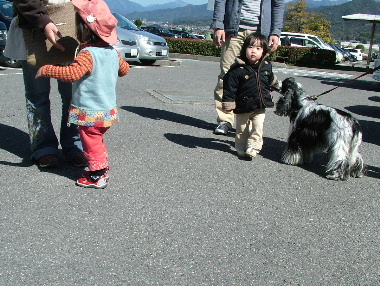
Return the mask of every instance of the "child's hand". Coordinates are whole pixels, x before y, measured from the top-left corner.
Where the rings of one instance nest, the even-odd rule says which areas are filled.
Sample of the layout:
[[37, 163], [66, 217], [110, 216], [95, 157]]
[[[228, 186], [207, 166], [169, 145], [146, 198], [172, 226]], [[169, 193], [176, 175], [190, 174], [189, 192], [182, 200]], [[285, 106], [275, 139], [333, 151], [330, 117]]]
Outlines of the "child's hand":
[[44, 67], [42, 67], [40, 68], [39, 68], [35, 77], [36, 79], [44, 76], [42, 74], [42, 69]]

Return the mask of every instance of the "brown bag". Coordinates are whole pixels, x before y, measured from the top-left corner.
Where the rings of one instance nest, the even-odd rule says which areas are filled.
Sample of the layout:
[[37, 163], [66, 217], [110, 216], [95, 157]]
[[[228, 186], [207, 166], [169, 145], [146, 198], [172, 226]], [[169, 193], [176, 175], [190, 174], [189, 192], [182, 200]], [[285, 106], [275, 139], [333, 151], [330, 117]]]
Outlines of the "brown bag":
[[51, 44], [51, 43], [46, 37], [43, 31], [39, 30], [23, 29], [23, 33], [27, 52], [27, 60], [28, 64], [37, 68], [47, 64], [51, 64], [55, 65], [68, 63], [73, 61], [76, 49], [78, 46], [78, 42], [76, 38], [75, 23], [75, 12], [74, 7], [71, 2], [65, 2], [65, 3], [50, 5], [47, 6], [48, 15], [56, 26], [62, 35], [62, 37], [56, 41], [65, 47], [65, 51], [60, 50]]

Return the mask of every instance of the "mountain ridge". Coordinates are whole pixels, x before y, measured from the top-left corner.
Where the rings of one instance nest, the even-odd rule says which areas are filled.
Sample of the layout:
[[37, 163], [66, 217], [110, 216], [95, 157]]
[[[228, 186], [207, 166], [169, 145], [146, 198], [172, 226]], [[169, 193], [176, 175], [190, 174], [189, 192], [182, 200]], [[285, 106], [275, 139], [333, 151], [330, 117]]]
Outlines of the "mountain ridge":
[[[187, 25], [210, 26], [213, 12], [206, 9], [208, 4], [200, 5], [194, 5], [178, 0], [170, 3], [171, 7], [178, 5], [182, 7], [159, 9], [155, 9], [167, 4], [154, 5], [151, 7], [144, 7], [138, 4], [128, 0], [105, 0], [109, 5], [112, 11], [117, 12], [125, 16], [132, 21], [140, 18], [144, 23], [149, 22], [153, 22], [171, 25]], [[324, 14], [326, 19], [330, 21], [332, 26], [331, 29], [332, 37], [337, 40], [351, 39], [360, 40], [370, 39], [371, 23], [344, 21], [340, 16], [359, 13], [370, 14], [380, 14], [380, 9], [379, 0], [338, 0], [334, 1], [322, 0], [321, 1], [307, 0], [307, 2], [319, 2], [323, 3], [334, 2], [340, 4], [329, 6], [321, 6], [314, 8], [308, 6], [306, 10]], [[120, 4], [130, 3], [129, 9], [136, 10], [127, 14]], [[286, 5], [290, 4], [292, 2], [287, 2]], [[375, 39], [379, 39], [378, 34]], [[138, 6], [133, 6], [135, 4]]]

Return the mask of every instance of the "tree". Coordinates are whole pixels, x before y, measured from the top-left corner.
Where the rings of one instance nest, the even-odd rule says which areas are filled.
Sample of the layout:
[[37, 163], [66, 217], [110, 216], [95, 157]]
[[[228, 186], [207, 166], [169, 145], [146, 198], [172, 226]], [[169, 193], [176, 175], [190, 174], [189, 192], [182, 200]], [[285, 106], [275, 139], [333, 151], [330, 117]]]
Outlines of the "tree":
[[134, 21], [134, 23], [137, 27], [141, 27], [143, 24], [142, 20], [140, 19], [138, 19]]
[[331, 25], [330, 21], [326, 20], [323, 13], [307, 12], [307, 4], [305, 0], [297, 0], [296, 2], [292, 2], [285, 7], [290, 11], [284, 16], [285, 20], [284, 31], [290, 32], [294, 32], [317, 35], [327, 42], [333, 42], [330, 31]]

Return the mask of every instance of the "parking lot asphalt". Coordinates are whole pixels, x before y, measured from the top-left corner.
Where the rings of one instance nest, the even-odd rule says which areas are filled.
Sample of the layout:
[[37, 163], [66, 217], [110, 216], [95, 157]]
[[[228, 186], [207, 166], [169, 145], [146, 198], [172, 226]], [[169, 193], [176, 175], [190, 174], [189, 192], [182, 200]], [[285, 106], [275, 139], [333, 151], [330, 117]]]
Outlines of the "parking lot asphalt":
[[[65, 285], [69, 286], [120, 285], [142, 286], [149, 285], [227, 285], [337, 285], [380, 285], [379, 239], [380, 233], [380, 165], [379, 161], [380, 141], [380, 84], [368, 75], [320, 98], [320, 102], [349, 112], [358, 118], [363, 130], [362, 154], [367, 166], [367, 175], [362, 178], [343, 181], [331, 181], [324, 178], [325, 155], [317, 156], [312, 164], [301, 166], [285, 166], [280, 159], [286, 143], [288, 120], [268, 110], [264, 130], [264, 148], [260, 155], [252, 161], [239, 160], [234, 153], [234, 134], [219, 136], [213, 134], [216, 116], [213, 105], [213, 91], [219, 69], [218, 62], [207, 60], [173, 59], [173, 64], [150, 66], [134, 65], [127, 76], [119, 79], [117, 90], [121, 122], [110, 129], [106, 136], [111, 165], [109, 186], [103, 190], [86, 189], [75, 186], [74, 181], [84, 170], [69, 165], [61, 157], [58, 169], [42, 170], [30, 161], [22, 73], [20, 69], [0, 69], [2, 100], [0, 107], [0, 226], [0, 286]], [[275, 65], [274, 69], [280, 80], [293, 75], [312, 95], [342, 84], [359, 75], [358, 71], [319, 70]], [[53, 121], [58, 130], [60, 114], [60, 100], [54, 80], [51, 94]]]

